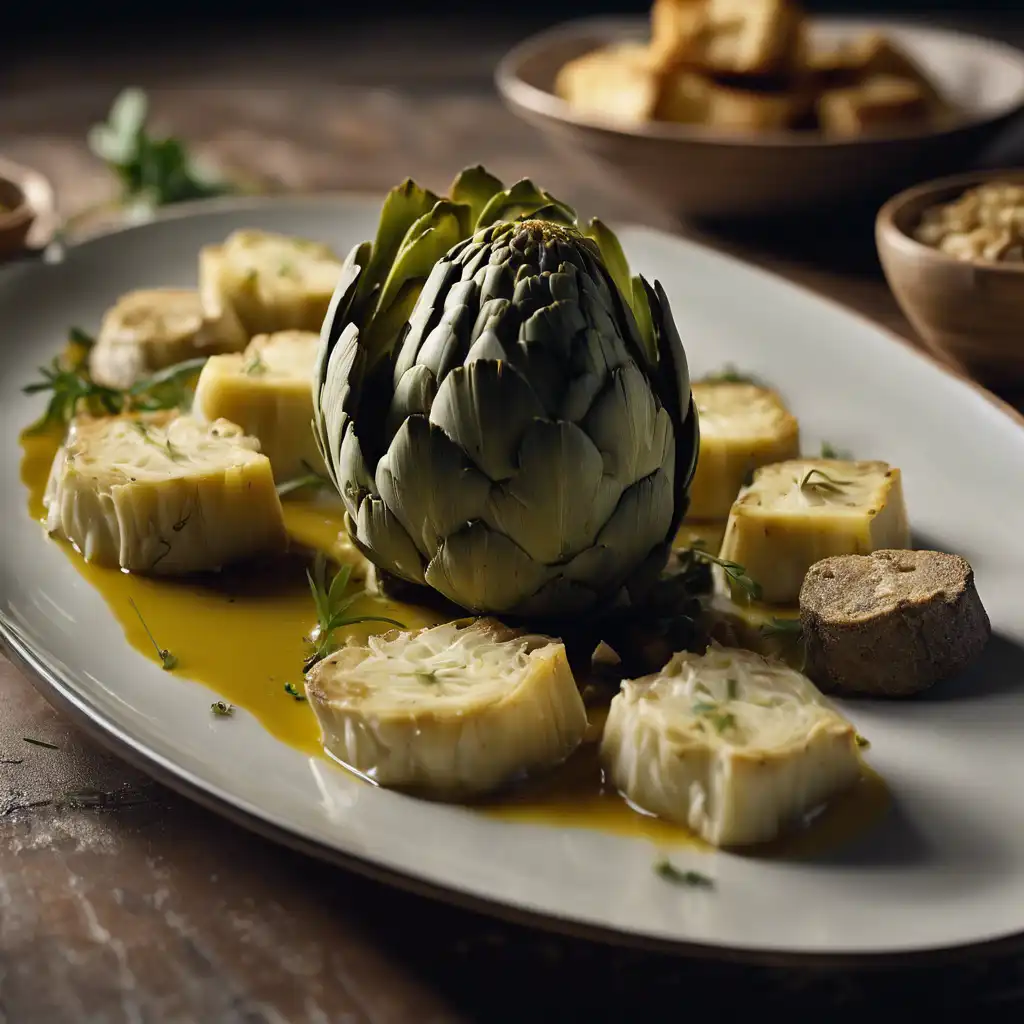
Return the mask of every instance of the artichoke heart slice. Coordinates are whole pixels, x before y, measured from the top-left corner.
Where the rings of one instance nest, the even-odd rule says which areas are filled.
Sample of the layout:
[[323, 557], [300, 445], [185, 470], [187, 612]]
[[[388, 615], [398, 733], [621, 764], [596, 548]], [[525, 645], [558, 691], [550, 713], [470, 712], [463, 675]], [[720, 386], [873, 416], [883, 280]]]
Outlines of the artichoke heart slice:
[[586, 711], [561, 643], [546, 636], [524, 634], [487, 618], [452, 622], [412, 632], [395, 631], [369, 639], [365, 645], [348, 644], [314, 667], [307, 678], [307, 694], [321, 727], [325, 750], [340, 762], [378, 785], [420, 791], [441, 799], [459, 799], [490, 792], [519, 777], [564, 761], [580, 743], [587, 727]]
[[105, 313], [96, 342], [89, 355], [89, 369], [93, 380], [105, 386], [121, 389], [129, 388], [141, 377], [189, 359], [215, 354], [241, 351], [245, 347], [248, 337], [233, 310], [215, 301], [210, 302], [201, 292], [185, 289], [157, 288], [133, 291], [123, 296]]
[[[832, 555], [867, 554], [879, 549], [909, 549], [910, 535], [899, 470], [881, 461], [854, 461], [823, 459], [795, 459], [757, 469], [750, 485], [743, 489], [732, 506], [719, 557], [745, 567], [746, 575], [761, 585], [761, 597], [766, 603], [796, 605], [806, 571], [816, 562]], [[742, 590], [732, 582], [733, 598], [743, 599]]]
[[320, 332], [343, 265], [333, 251], [324, 244], [258, 230], [247, 229], [234, 232], [221, 245], [207, 247], [200, 253], [200, 286], [202, 290], [221, 295], [224, 303], [234, 309], [249, 336], [291, 329]]
[[280, 553], [288, 544], [281, 507], [268, 458], [260, 453], [258, 440], [246, 436], [238, 426], [220, 419], [208, 425], [172, 411], [152, 414], [76, 419], [55, 458], [44, 497], [48, 531], [74, 543], [88, 562], [144, 574], [174, 575], [215, 569], [250, 557]]
[[624, 682], [611, 704], [601, 744], [601, 760], [613, 784], [634, 804], [663, 818], [688, 826], [706, 841], [720, 847], [751, 845], [769, 841], [856, 782], [861, 772], [854, 726], [833, 709], [805, 675], [750, 651], [728, 649], [712, 643], [705, 655], [678, 653], [656, 674]]
[[693, 382], [692, 393], [699, 417], [700, 445], [697, 468], [691, 487], [687, 521], [727, 519], [733, 503], [753, 470], [769, 464], [799, 457], [799, 425], [776, 392], [753, 384], [730, 381]]
[[207, 361], [199, 377], [193, 408], [194, 414], [208, 422], [225, 419], [240, 426], [246, 434], [258, 438], [262, 452], [270, 459], [276, 481], [288, 480], [313, 472], [325, 475], [326, 470], [313, 433], [312, 375], [320, 337], [312, 332], [289, 330], [254, 337], [243, 353], [216, 356]]

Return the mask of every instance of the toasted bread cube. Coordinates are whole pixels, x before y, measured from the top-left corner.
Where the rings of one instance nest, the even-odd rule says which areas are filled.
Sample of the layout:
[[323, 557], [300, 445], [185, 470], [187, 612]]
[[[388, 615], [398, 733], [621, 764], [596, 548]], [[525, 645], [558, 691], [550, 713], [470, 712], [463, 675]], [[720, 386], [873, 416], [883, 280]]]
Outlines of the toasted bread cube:
[[713, 85], [708, 89], [706, 123], [718, 129], [738, 131], [774, 131], [789, 128], [806, 110], [806, 98], [801, 94], [793, 92], [775, 93], [764, 93], [731, 88], [719, 85]]
[[218, 353], [242, 351], [248, 338], [233, 311], [195, 290], [170, 288], [137, 289], [124, 295], [104, 315], [96, 343], [89, 355], [89, 368], [94, 381], [108, 387], [123, 389], [130, 387], [139, 378], [186, 360]]
[[[909, 528], [899, 470], [879, 461], [852, 461], [828, 459], [795, 459], [762, 467], [754, 473], [752, 482], [740, 492], [731, 510], [719, 557], [745, 567], [746, 575], [760, 585], [762, 598], [767, 603], [796, 605], [807, 568], [824, 557], [846, 554], [867, 554], [882, 548], [902, 549], [910, 546]], [[718, 574], [719, 585], [730, 589], [735, 599], [746, 600], [747, 592], [723, 574]]]
[[659, 120], [688, 124], [702, 123], [707, 119], [710, 87], [708, 81], [698, 74], [681, 70], [665, 73], [661, 80], [658, 99], [654, 116]]
[[798, 457], [800, 444], [798, 423], [775, 392], [750, 383], [727, 381], [697, 381], [692, 384], [692, 395], [698, 411], [700, 432], [700, 448], [697, 469], [690, 488], [690, 503], [686, 520], [725, 520], [737, 496], [752, 472], [758, 467]]
[[653, 66], [659, 70], [671, 70], [681, 65], [691, 63], [697, 59], [707, 25], [707, 13], [705, 0], [655, 0], [651, 10], [651, 33], [650, 56]]
[[225, 419], [237, 424], [249, 435], [259, 439], [261, 450], [270, 460], [277, 482], [293, 479], [313, 471], [322, 474], [326, 473], [311, 426], [313, 414], [311, 383], [319, 336], [311, 332], [284, 331], [254, 337], [244, 353], [212, 357], [202, 370], [196, 389], [194, 412], [206, 421]]
[[929, 115], [928, 99], [920, 84], [906, 79], [887, 76], [875, 76], [853, 88], [825, 91], [818, 100], [818, 112], [821, 125], [825, 132], [837, 136], [858, 136], [892, 128], [909, 126], [925, 122]]
[[702, 65], [714, 72], [750, 75], [766, 75], [791, 68], [798, 45], [801, 21], [800, 14], [791, 0], [708, 0], [706, 13], [707, 21], [706, 35], [702, 52]]
[[600, 118], [629, 125], [640, 123], [652, 119], [658, 96], [658, 79], [650, 64], [646, 47], [637, 44], [627, 43], [598, 49], [569, 62], [560, 69], [555, 79], [555, 93], [581, 115]]

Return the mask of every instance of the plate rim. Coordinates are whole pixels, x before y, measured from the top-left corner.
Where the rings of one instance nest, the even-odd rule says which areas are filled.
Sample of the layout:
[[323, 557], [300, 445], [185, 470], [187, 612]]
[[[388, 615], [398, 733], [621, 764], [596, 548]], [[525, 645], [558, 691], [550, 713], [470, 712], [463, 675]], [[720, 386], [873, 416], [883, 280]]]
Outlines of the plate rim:
[[[389, 867], [294, 831], [245, 806], [216, 784], [203, 781], [190, 770], [154, 750], [69, 684], [0, 608], [0, 648], [21, 674], [46, 701], [63, 713], [95, 741], [168, 788], [245, 829], [278, 844], [409, 893], [520, 926], [615, 947], [643, 950], [657, 954], [756, 966], [879, 969], [937, 964], [1024, 950], [1024, 928], [979, 942], [950, 943], [911, 950], [839, 952], [761, 950], [719, 943], [659, 938], [628, 930], [573, 919], [478, 894]], [[894, 331], [834, 299], [776, 273], [705, 244], [648, 225], [625, 222], [620, 225], [682, 243], [805, 294], [874, 329], [949, 376], [967, 384], [1020, 427], [1024, 425], [1024, 415], [976, 381]], [[143, 229], [154, 223], [299, 203], [314, 205], [340, 200], [380, 204], [381, 195], [371, 190], [335, 190], [293, 193], [282, 196], [231, 196], [176, 204], [142, 224], [125, 224], [84, 233], [71, 244], [60, 249], [77, 249], [93, 241]]]

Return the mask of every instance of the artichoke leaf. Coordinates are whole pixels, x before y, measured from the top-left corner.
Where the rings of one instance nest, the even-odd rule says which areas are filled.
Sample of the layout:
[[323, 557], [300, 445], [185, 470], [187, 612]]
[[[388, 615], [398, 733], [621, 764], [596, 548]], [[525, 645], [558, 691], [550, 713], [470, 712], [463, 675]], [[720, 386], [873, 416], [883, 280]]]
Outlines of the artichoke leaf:
[[517, 470], [516, 459], [523, 435], [532, 421], [546, 415], [533, 389], [511, 364], [494, 361], [480, 360], [453, 370], [442, 381], [431, 410], [430, 420], [441, 428], [491, 480], [499, 481], [511, 478]]
[[452, 281], [459, 277], [459, 267], [448, 260], [442, 259], [436, 263], [422, 288], [412, 313], [408, 319], [409, 328], [402, 339], [394, 369], [395, 386], [409, 368], [415, 364], [424, 340], [440, 319], [444, 309], [442, 293], [446, 293]]
[[345, 425], [335, 464], [337, 477], [340, 484], [337, 488], [348, 513], [355, 516], [362, 502], [367, 495], [376, 492], [375, 481], [366, 463], [357, 434], [354, 421], [349, 420]]
[[473, 521], [446, 538], [426, 568], [425, 579], [428, 584], [450, 600], [473, 612], [512, 613], [544, 584], [550, 576], [550, 570], [531, 558], [509, 538], [492, 530], [483, 521]]
[[409, 368], [398, 381], [388, 414], [387, 429], [389, 437], [393, 437], [407, 418], [418, 414], [429, 415], [430, 408], [437, 391], [436, 379], [428, 367], [418, 364]]
[[428, 213], [441, 199], [435, 194], [418, 186], [412, 179], [407, 179], [388, 193], [383, 204], [376, 237], [372, 246], [372, 251], [360, 289], [360, 299], [364, 299], [372, 288], [383, 284], [389, 270], [393, 265], [412, 225]]
[[454, 204], [442, 199], [410, 226], [381, 289], [374, 314], [375, 319], [388, 312], [389, 308], [410, 281], [418, 282], [421, 286], [427, 280], [437, 263], [462, 238], [459, 221], [459, 213]]
[[[603, 391], [612, 371], [623, 364], [626, 352], [610, 353], [595, 329], [589, 329], [574, 347], [569, 369], [567, 386], [561, 398], [558, 414], [560, 418], [576, 422], [582, 421], [590, 410], [596, 397]], [[608, 359], [617, 356], [616, 362], [609, 364]]]
[[360, 345], [360, 332], [356, 324], [349, 324], [342, 333], [330, 355], [324, 384], [314, 406], [319, 412], [321, 428], [327, 442], [327, 463], [337, 466], [342, 438], [346, 424], [356, 411], [365, 371], [366, 357]]
[[374, 564], [396, 576], [414, 583], [422, 583], [424, 579], [424, 564], [416, 547], [409, 535], [396, 517], [379, 497], [367, 495], [360, 503], [355, 520], [356, 529], [353, 537], [360, 549]]
[[609, 383], [594, 402], [582, 424], [583, 428], [604, 456], [605, 470], [625, 487], [648, 475], [663, 464], [669, 445], [674, 444], [670, 417], [657, 404], [647, 379], [635, 363], [630, 362], [613, 372]]
[[584, 432], [572, 423], [537, 420], [528, 427], [519, 451], [519, 471], [513, 479], [492, 491], [485, 521], [497, 531], [508, 536], [534, 560], [550, 565], [565, 562], [593, 544], [598, 533], [617, 506], [623, 486], [604, 473], [604, 461], [601, 454]]
[[347, 256], [342, 266], [337, 284], [323, 323], [312, 378], [313, 401], [315, 410], [320, 400], [320, 394], [326, 378], [328, 362], [338, 339], [351, 319], [351, 310], [362, 272], [371, 251], [370, 243], [364, 242], [354, 247]]
[[583, 583], [559, 576], [544, 584], [540, 589], [517, 606], [516, 613], [524, 617], [559, 620], [575, 617], [594, 608], [600, 595], [592, 588]]
[[584, 332], [589, 326], [577, 303], [556, 301], [538, 310], [523, 323], [519, 333], [520, 342], [542, 344], [553, 350], [559, 358], [568, 361], [575, 336]]
[[469, 340], [474, 320], [473, 309], [466, 305], [448, 306], [444, 311], [438, 324], [423, 341], [416, 362], [429, 368], [437, 380], [443, 382], [451, 370], [463, 362], [470, 346]]
[[376, 469], [376, 486], [387, 507], [394, 513], [425, 558], [433, 556], [444, 538], [483, 513], [491, 490], [490, 481], [471, 465], [462, 452], [439, 427], [431, 425], [424, 415], [412, 415], [402, 424]]
[[489, 173], [481, 165], [464, 168], [454, 180], [449, 190], [449, 197], [454, 202], [468, 207], [469, 215], [465, 230], [467, 236], [474, 232], [481, 214], [491, 199], [505, 188], [504, 183]]
[[560, 202], [541, 190], [529, 179], [523, 178], [510, 188], [494, 195], [481, 212], [476, 224], [477, 231], [497, 223], [529, 218], [536, 215], [540, 210], [554, 206], [561, 212], [561, 221], [571, 224], [576, 222], [576, 215], [572, 208]]

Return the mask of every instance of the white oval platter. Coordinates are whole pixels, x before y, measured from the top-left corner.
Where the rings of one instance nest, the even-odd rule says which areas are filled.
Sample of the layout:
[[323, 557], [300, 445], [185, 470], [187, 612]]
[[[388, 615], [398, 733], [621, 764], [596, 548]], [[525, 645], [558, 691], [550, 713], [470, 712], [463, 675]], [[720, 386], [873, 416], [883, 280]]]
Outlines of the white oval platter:
[[778, 385], [799, 417], [810, 450], [824, 438], [865, 458], [882, 458], [901, 467], [918, 545], [958, 551], [971, 561], [996, 632], [987, 654], [969, 673], [922, 698], [901, 702], [852, 701], [843, 707], [871, 743], [867, 758], [892, 789], [893, 810], [871, 833], [820, 860], [784, 862], [680, 849], [673, 862], [714, 877], [714, 889], [674, 887], [652, 871], [656, 851], [644, 841], [595, 831], [513, 823], [372, 788], [326, 760], [306, 757], [274, 739], [242, 711], [229, 724], [210, 715], [211, 691], [167, 674], [129, 647], [109, 609], [26, 512], [26, 494], [19, 480], [19, 431], [40, 412], [40, 403], [19, 390], [60, 347], [70, 325], [94, 325], [118, 295], [135, 287], [194, 284], [197, 249], [249, 225], [324, 240], [342, 252], [374, 233], [380, 201], [353, 195], [210, 203], [71, 247], [62, 262], [15, 265], [0, 272], [0, 631], [10, 653], [47, 696], [127, 757], [194, 798], [272, 837], [390, 881], [491, 911], [575, 932], [705, 954], [748, 958], [877, 959], [948, 951], [1024, 932], [1024, 553], [1019, 523], [1024, 503], [1024, 429], [992, 399], [864, 320], [781, 280], [698, 246], [646, 229], [620, 227], [620, 237], [635, 269], [665, 283], [695, 376], [731, 362]]

